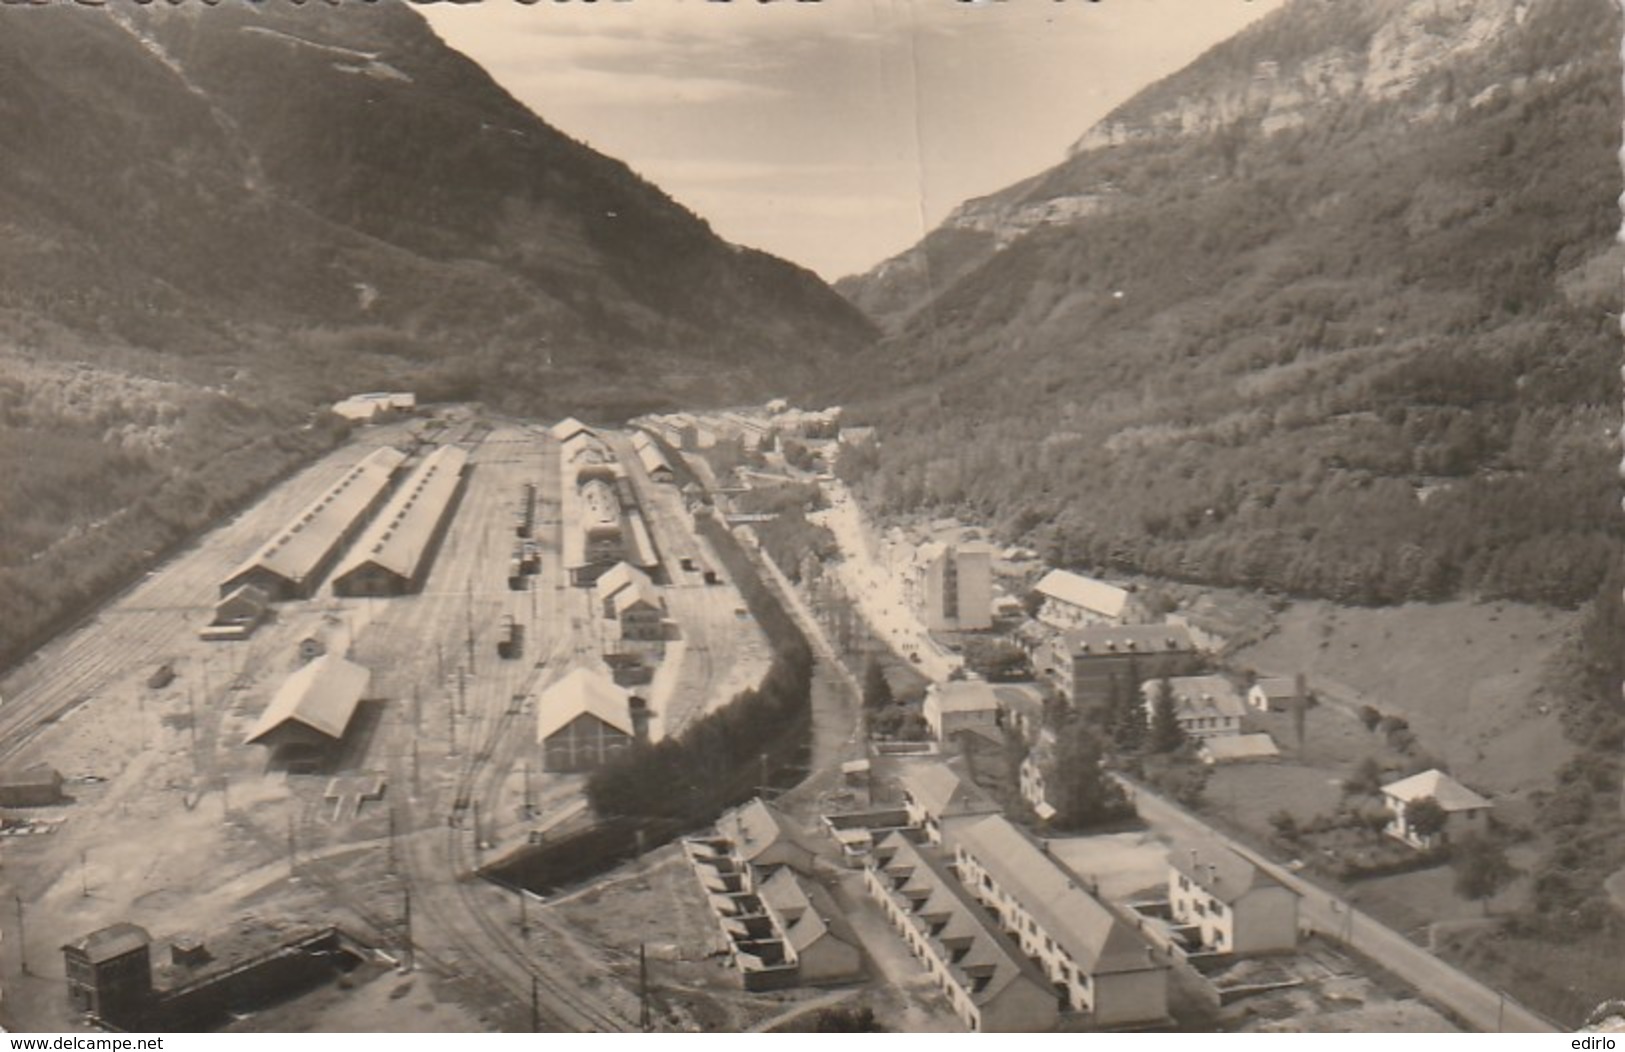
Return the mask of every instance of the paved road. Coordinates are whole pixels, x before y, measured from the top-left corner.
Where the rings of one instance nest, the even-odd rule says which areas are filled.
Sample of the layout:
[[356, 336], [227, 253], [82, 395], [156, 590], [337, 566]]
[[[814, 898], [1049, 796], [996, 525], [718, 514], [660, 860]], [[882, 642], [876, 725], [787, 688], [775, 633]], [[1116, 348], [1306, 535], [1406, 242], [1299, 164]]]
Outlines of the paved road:
[[1373, 959], [1480, 1032], [1562, 1033], [1559, 1027], [1429, 953], [1369, 915], [1356, 910], [1338, 897], [1284, 869], [1246, 846], [1217, 831], [1187, 811], [1139, 786], [1126, 783], [1142, 818], [1157, 831], [1178, 838], [1205, 837], [1221, 841], [1301, 896], [1300, 921], [1309, 928], [1351, 946]]
[[940, 651], [907, 605], [902, 584], [872, 552], [862, 510], [842, 483], [824, 483], [831, 502], [829, 509], [809, 514], [809, 520], [827, 526], [834, 534], [842, 556], [835, 568], [849, 594], [857, 603], [866, 620], [900, 657], [918, 656], [917, 668], [932, 681], [944, 682], [962, 662], [957, 656]]

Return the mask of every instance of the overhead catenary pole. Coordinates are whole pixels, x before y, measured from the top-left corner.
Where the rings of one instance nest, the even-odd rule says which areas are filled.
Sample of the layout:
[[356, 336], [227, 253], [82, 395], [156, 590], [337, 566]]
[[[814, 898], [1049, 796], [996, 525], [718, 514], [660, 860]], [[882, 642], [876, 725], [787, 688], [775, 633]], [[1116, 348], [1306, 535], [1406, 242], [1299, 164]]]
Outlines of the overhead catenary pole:
[[642, 1031], [647, 1033], [653, 1031], [653, 1025], [649, 994], [646, 943], [640, 942], [639, 951], [639, 985], [640, 1007], [640, 1026]]
[[412, 925], [411, 890], [410, 885], [403, 887], [403, 909], [404, 937], [403, 958], [407, 969], [411, 970], [414, 965], [414, 945]]
[[541, 1032], [539, 996], [539, 981], [537, 976], [533, 973], [531, 977], [531, 1032]]
[[24, 908], [24, 904], [20, 894], [13, 894], [16, 907], [18, 933], [17, 938], [19, 953], [20, 967], [22, 974], [26, 975], [30, 974], [26, 953], [26, 938]]

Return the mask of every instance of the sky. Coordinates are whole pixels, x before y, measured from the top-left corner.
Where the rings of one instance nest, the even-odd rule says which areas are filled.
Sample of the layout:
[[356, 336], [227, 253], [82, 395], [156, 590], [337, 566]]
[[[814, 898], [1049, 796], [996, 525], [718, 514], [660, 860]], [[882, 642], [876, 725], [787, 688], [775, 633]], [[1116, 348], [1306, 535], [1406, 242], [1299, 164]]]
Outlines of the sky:
[[477, 61], [506, 89], [551, 124], [602, 152], [620, 159], [705, 219], [723, 238], [789, 258], [830, 280], [865, 270], [914, 244], [962, 202], [1000, 189], [1054, 165], [1090, 126], [1141, 87], [1184, 66], [1207, 48], [1279, 6], [1284, 0], [595, 0], [489, 0], [483, 3], [430, 3], [419, 7], [445, 42]]

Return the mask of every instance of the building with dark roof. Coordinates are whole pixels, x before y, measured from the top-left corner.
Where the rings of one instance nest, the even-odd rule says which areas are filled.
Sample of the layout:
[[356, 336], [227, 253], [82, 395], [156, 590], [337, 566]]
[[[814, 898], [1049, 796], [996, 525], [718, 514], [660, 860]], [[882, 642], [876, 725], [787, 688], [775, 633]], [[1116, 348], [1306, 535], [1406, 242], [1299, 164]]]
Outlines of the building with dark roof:
[[402, 452], [385, 446], [372, 452], [351, 468], [322, 496], [302, 510], [277, 535], [239, 565], [220, 585], [220, 595], [227, 596], [244, 584], [253, 584], [276, 601], [311, 596], [348, 543], [362, 528], [387, 495], [397, 471], [406, 458]]
[[132, 923], [120, 922], [98, 930], [62, 947], [69, 998], [77, 1010], [116, 1025], [131, 1027], [152, 1007], [156, 999], [150, 960], [151, 937], [145, 929]]
[[1039, 1032], [1053, 1029], [1058, 1019], [1058, 998], [1048, 979], [932, 852], [894, 831], [878, 842], [865, 867], [865, 887], [968, 1029], [983, 1032]]
[[457, 446], [444, 446], [425, 456], [374, 522], [361, 537], [334, 576], [333, 593], [343, 596], [396, 596], [420, 591], [452, 517], [461, 490], [468, 454]]
[[0, 806], [13, 807], [29, 807], [48, 806], [61, 803], [65, 800], [62, 789], [64, 780], [60, 772], [49, 764], [38, 763], [19, 770], [0, 771]]
[[1077, 884], [1058, 864], [1005, 818], [999, 815], [953, 821], [946, 826], [944, 846], [951, 851], [959, 878], [983, 905], [997, 914], [1004, 929], [1040, 965], [1072, 1010], [1089, 1012], [1099, 1026], [1120, 1026], [1153, 1023], [1167, 1020], [1167, 964], [1156, 959], [1150, 946], [1109, 908]]
[[1064, 632], [1035, 648], [1034, 663], [1038, 672], [1078, 709], [1105, 704], [1115, 686], [1122, 700], [1131, 699], [1143, 679], [1187, 674], [1198, 669], [1201, 659], [1187, 629], [1172, 625], [1098, 625]]

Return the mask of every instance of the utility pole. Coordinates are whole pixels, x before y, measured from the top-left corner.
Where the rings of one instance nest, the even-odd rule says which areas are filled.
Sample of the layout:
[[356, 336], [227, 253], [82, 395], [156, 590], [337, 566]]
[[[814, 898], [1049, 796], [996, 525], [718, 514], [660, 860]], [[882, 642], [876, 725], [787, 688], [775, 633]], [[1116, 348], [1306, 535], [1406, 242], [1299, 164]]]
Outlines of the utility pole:
[[229, 778], [225, 773], [221, 773], [221, 780], [222, 815], [223, 821], [229, 821], [229, 813], [230, 809], [229, 798]]
[[415, 737], [412, 743], [412, 794], [415, 799], [421, 794], [419, 748]]
[[26, 975], [30, 974], [29, 967], [26, 956], [26, 938], [24, 912], [24, 904], [20, 894], [13, 894], [16, 907], [18, 935], [18, 941], [20, 964], [22, 974]]
[[81, 872], [82, 896], [88, 898], [90, 895], [88, 888], [88, 864], [87, 860], [88, 852], [83, 850], [81, 852]]
[[525, 814], [528, 819], [534, 814], [534, 807], [532, 793], [531, 770], [531, 762], [528, 757], [524, 762], [523, 769], [524, 780], [523, 784], [524, 790], [523, 801]]
[[531, 977], [531, 1026], [532, 1032], [541, 1032], [539, 996], [539, 981], [537, 976], [533, 973]]
[[403, 908], [405, 941], [404, 948], [404, 955], [407, 969], [411, 970], [415, 963], [415, 953], [413, 945], [411, 897], [411, 890], [409, 885], [403, 888]]
[[448, 717], [450, 728], [450, 756], [457, 756], [457, 742], [456, 723], [457, 711], [455, 707], [448, 706]]
[[519, 913], [519, 929], [522, 937], [527, 937], [529, 933], [528, 916], [525, 891], [522, 887], [516, 889], [518, 895]]
[[471, 807], [473, 823], [473, 833], [475, 860], [475, 867], [479, 866], [482, 841], [479, 807], [479, 801], [476, 799], [471, 801]]
[[392, 805], [388, 814], [388, 855], [389, 869], [392, 874], [397, 871], [397, 847], [396, 843], [397, 831], [397, 821], [396, 810]]
[[458, 671], [458, 695], [457, 710], [458, 714], [466, 714], [466, 679], [464, 670], [460, 667]]
[[646, 944], [640, 941], [639, 955], [640, 1029], [646, 1033], [653, 1031], [653, 1023], [649, 995]]

